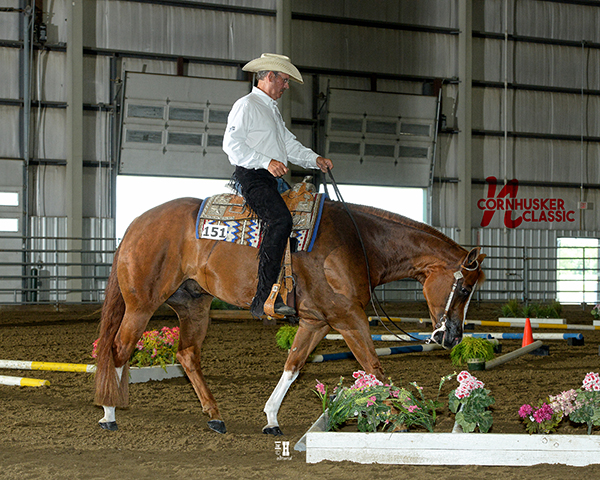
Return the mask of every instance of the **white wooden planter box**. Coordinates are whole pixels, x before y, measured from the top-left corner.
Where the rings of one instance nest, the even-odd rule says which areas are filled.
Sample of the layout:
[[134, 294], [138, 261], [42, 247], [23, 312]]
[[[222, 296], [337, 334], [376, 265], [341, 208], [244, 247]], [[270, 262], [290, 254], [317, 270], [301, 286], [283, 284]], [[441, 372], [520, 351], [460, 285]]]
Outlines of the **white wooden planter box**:
[[[541, 323], [546, 324], [566, 324], [566, 319], [558, 318], [530, 318], [530, 322], [532, 325]], [[500, 322], [509, 322], [513, 324], [525, 326], [526, 318], [504, 317], [499, 317], [498, 320]]]
[[166, 365], [166, 371], [161, 366], [143, 367], [130, 367], [129, 372], [129, 383], [142, 383], [150, 381], [158, 381], [171, 378], [181, 377], [185, 375], [183, 367], [180, 364]]
[[303, 450], [302, 443], [305, 439], [306, 463], [316, 463], [324, 460], [337, 461], [349, 461], [366, 464], [370, 463], [424, 465], [470, 465], [493, 466], [527, 466], [545, 463], [575, 466], [583, 466], [600, 463], [600, 435], [551, 435], [456, 433], [364, 433], [324, 432], [325, 420], [322, 416], [295, 446], [295, 450]]

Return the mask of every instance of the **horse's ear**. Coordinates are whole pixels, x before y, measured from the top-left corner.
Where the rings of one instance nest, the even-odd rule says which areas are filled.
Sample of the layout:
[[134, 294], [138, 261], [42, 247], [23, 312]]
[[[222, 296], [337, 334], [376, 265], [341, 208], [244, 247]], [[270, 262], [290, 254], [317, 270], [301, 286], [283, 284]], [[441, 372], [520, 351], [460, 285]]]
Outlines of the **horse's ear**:
[[481, 263], [486, 256], [485, 254], [480, 254], [480, 247], [475, 247], [470, 250], [465, 259], [463, 265], [466, 269], [471, 270], [476, 269]]

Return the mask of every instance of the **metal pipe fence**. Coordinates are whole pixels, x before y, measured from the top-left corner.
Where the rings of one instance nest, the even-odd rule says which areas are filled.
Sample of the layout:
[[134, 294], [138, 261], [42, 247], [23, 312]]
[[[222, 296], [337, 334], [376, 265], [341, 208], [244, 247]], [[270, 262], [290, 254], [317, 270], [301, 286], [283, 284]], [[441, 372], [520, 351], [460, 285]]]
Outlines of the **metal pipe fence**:
[[[487, 280], [478, 288], [473, 301], [484, 301], [505, 302], [516, 299], [526, 304], [531, 302], [544, 303], [555, 301], [566, 304], [595, 304], [600, 302], [599, 246], [589, 247], [526, 247], [482, 246], [482, 251], [488, 254], [482, 266]], [[376, 289], [380, 299], [387, 302], [402, 301], [424, 301], [422, 287], [418, 282], [409, 279], [389, 283]]]
[[[101, 303], [104, 299], [104, 292], [117, 243], [114, 239], [96, 238], [33, 237], [28, 239], [11, 236], [0, 236], [0, 304]], [[556, 300], [561, 303], [590, 304], [600, 303], [599, 247], [523, 247], [481, 246], [487, 256], [483, 264], [486, 280], [478, 289], [472, 300], [502, 302], [516, 299], [526, 304], [530, 302], [544, 303]], [[376, 290], [379, 300], [389, 302], [424, 301], [421, 285], [417, 281], [407, 279], [380, 286]]]
[[101, 303], [104, 298], [104, 293], [114, 254], [117, 244], [115, 239], [99, 238], [36, 237], [25, 238], [10, 236], [0, 236], [0, 304], [47, 304], [70, 303]]

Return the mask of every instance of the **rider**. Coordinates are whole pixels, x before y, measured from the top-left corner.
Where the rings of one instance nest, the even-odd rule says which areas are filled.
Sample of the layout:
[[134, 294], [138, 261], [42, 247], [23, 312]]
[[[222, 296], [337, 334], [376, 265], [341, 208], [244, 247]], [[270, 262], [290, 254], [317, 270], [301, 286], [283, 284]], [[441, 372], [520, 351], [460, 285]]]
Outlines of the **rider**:
[[[243, 70], [256, 73], [257, 84], [249, 94], [236, 101], [229, 115], [223, 142], [223, 148], [235, 170], [232, 177], [233, 182], [264, 226], [264, 236], [259, 249], [258, 286], [250, 309], [254, 317], [261, 317], [264, 313], [264, 304], [278, 278], [285, 247], [292, 230], [292, 217], [278, 190], [277, 179], [288, 173], [288, 161], [305, 168], [319, 168], [325, 173], [334, 166], [331, 160], [320, 156], [310, 149], [303, 146], [285, 126], [276, 102], [289, 87], [290, 79], [302, 84], [303, 80], [300, 73], [287, 56], [265, 53], [243, 66]], [[295, 315], [295, 310], [284, 303], [279, 294], [275, 302], [275, 313], [285, 315]]]

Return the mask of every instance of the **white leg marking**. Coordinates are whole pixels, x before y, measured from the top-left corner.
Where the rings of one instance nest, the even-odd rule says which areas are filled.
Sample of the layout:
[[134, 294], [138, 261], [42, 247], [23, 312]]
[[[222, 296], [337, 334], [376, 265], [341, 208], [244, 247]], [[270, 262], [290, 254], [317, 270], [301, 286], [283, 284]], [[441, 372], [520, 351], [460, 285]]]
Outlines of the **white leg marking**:
[[284, 371], [277, 385], [266, 403], [263, 411], [267, 416], [267, 427], [273, 427], [278, 426], [277, 415], [282, 402], [288, 390], [291, 385], [299, 375], [299, 371], [295, 372], [289, 371]]
[[99, 422], [99, 423], [103, 423], [114, 422], [115, 420], [115, 407], [103, 406], [104, 412], [104, 416]]
[[[100, 423], [115, 422], [115, 407], [111, 406], [103, 406], [104, 412], [104, 417], [98, 422]], [[116, 377], [120, 383], [122, 377], [123, 367], [115, 368]]]

